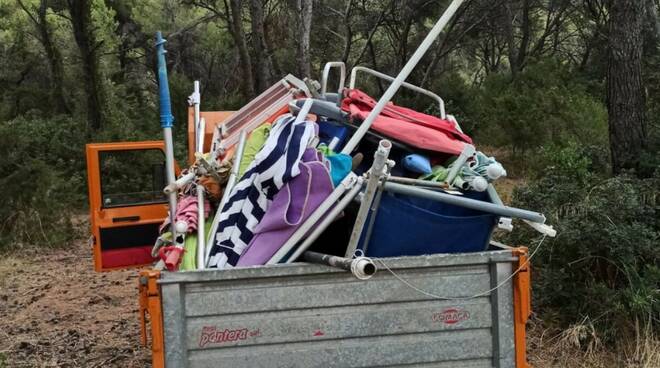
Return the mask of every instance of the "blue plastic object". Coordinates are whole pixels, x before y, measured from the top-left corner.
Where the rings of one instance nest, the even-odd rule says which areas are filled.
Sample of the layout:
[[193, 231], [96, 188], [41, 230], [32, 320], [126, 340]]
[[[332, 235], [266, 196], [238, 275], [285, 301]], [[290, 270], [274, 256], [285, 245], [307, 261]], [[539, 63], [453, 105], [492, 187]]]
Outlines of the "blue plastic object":
[[170, 128], [173, 126], [174, 118], [171, 112], [170, 95], [169, 90], [167, 70], [165, 56], [166, 51], [164, 45], [167, 41], [162, 36], [161, 32], [159, 30], [156, 35], [157, 60], [158, 64], [158, 74], [159, 96], [160, 116], [161, 128]]
[[410, 154], [404, 157], [403, 164], [404, 168], [410, 171], [421, 174], [430, 174], [432, 171], [430, 160], [426, 157], [419, 154]]
[[319, 141], [329, 146], [335, 139], [337, 142], [333, 148], [332, 146], [333, 151], [339, 152], [343, 146], [345, 142], [349, 132], [347, 127], [340, 123], [330, 120], [322, 120], [318, 122], [319, 128]]
[[[382, 197], [367, 250], [367, 256], [374, 257], [384, 257], [407, 256], [442, 253], [458, 253], [483, 251], [487, 249], [491, 234], [498, 221], [498, 216], [483, 212], [424, 199], [385, 192]], [[487, 193], [471, 192], [465, 192], [465, 197], [486, 201], [490, 200]]]

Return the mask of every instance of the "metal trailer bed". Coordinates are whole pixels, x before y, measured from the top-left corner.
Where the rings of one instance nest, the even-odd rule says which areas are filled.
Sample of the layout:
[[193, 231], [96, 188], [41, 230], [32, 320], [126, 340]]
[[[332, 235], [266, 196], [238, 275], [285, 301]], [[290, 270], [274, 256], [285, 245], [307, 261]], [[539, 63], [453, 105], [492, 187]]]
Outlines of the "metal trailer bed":
[[[526, 248], [512, 248], [494, 244], [488, 252], [449, 254], [381, 259], [376, 261], [380, 271], [369, 280], [359, 281], [349, 272], [326, 266], [298, 263], [215, 271], [169, 272], [142, 271], [141, 283], [141, 316], [150, 315], [154, 367], [233, 367], [443, 367], [527, 367], [525, 352], [525, 323], [529, 314], [529, 271]], [[445, 300], [425, 294], [414, 287], [435, 295], [450, 298]], [[146, 326], [142, 332], [146, 343]]]

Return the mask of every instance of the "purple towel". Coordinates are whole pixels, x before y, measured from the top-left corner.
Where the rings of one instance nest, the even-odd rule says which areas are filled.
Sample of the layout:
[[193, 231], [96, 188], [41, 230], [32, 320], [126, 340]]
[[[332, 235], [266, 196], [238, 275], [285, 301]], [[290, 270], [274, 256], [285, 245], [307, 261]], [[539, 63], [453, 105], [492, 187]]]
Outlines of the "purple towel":
[[237, 266], [263, 265], [277, 252], [298, 228], [311, 214], [330, 194], [334, 190], [328, 167], [321, 153], [312, 148], [307, 148], [300, 163], [300, 174], [288, 182], [275, 196], [265, 215], [255, 229], [254, 236], [243, 254], [238, 261]]

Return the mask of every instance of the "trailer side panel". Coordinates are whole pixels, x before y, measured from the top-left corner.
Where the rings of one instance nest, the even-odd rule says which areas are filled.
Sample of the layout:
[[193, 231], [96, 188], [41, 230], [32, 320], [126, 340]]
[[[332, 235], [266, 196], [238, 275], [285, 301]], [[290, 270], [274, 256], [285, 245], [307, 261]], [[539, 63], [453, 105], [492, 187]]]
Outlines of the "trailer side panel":
[[[372, 367], [515, 367], [513, 304], [513, 291], [510, 278], [516, 258], [509, 249], [489, 252], [382, 259], [396, 276], [378, 262], [379, 272], [367, 281], [356, 280], [350, 273], [323, 266], [303, 264], [282, 265], [221, 271], [164, 272], [161, 277], [166, 367]], [[457, 300], [443, 300], [434, 296], [461, 298]]]

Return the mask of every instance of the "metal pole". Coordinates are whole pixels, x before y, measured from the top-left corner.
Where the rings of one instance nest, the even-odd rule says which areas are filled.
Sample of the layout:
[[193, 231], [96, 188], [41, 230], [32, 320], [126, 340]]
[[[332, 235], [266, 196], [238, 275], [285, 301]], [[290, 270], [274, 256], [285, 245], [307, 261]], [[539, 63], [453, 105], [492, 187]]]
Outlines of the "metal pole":
[[448, 189], [448, 185], [443, 182], [438, 182], [426, 180], [410, 178], [405, 177], [393, 176], [389, 176], [387, 180], [389, 182], [404, 184], [408, 184], [408, 185], [425, 187], [443, 189]]
[[325, 96], [327, 92], [327, 85], [331, 68], [340, 68], [340, 77], [338, 89], [337, 93], [340, 94], [344, 88], [345, 81], [346, 77], [346, 66], [344, 62], [334, 61], [336, 62], [327, 62], [324, 67], [322, 75], [321, 86], [321, 96]]
[[465, 144], [463, 149], [461, 153], [458, 158], [454, 161], [445, 181], [451, 186], [453, 186], [454, 181], [463, 166], [467, 161], [470, 157], [474, 155], [476, 151], [474, 146], [469, 144]]
[[[304, 236], [306, 238], [306, 242], [297, 249], [296, 253], [291, 257], [287, 261], [297, 258], [306, 248], [304, 248], [305, 243], [310, 239], [317, 237], [328, 225], [336, 216], [331, 214], [334, 212], [326, 213], [334, 205], [333, 211], [341, 206], [337, 214], [347, 205], [347, 203], [342, 206], [342, 202], [337, 203], [342, 195], [349, 189], [355, 192], [354, 197], [361, 188], [362, 178], [351, 172], [350, 172], [335, 189], [308, 218], [289, 238], [286, 242], [270, 259], [266, 264], [274, 264], [279, 262], [287, 256], [287, 255]], [[321, 223], [316, 226], [315, 225], [324, 214], [326, 217]], [[313, 227], [315, 229], [311, 234], [307, 235]]]
[[539, 213], [522, 209], [498, 205], [492, 203], [480, 201], [472, 199], [429, 190], [395, 183], [385, 183], [385, 190], [406, 195], [424, 198], [449, 204], [486, 212], [505, 217], [513, 217], [523, 219], [542, 224], [546, 221], [545, 216]]
[[349, 242], [346, 250], [345, 257], [349, 258], [353, 257], [356, 250], [366, 221], [368, 216], [371, 205], [377, 190], [382, 176], [392, 144], [387, 140], [381, 140], [377, 149], [374, 155], [374, 161], [369, 171], [369, 176], [365, 192], [359, 209], [356, 218]]
[[[446, 119], [446, 115], [444, 102], [442, 98], [433, 92], [411, 84], [403, 81], [402, 86], [418, 93], [423, 94], [437, 101], [439, 106], [440, 116], [442, 119]], [[355, 88], [357, 73], [358, 71], [362, 71], [366, 73], [388, 81], [390, 82], [395, 81], [393, 77], [369, 68], [361, 66], [355, 66], [352, 70], [350, 78], [349, 86], [350, 90]]]
[[[172, 133], [172, 128], [174, 120], [171, 110], [167, 70], [165, 56], [166, 51], [164, 45], [166, 41], [159, 30], [156, 35], [156, 43], [157, 53], [159, 92], [160, 118], [161, 127], [163, 128], [166, 162], [166, 169], [168, 184], [171, 185], [175, 182], [174, 157]], [[177, 193], [174, 191], [169, 194], [169, 208], [170, 226], [173, 237], [175, 236], [175, 221], [174, 221], [177, 202]]]
[[[204, 186], [198, 183], [196, 187], [197, 203], [198, 207], [197, 236], [196, 261], [196, 269], [204, 269], [205, 267], [204, 261], [206, 252], [205, 247], [205, 213]], [[195, 151], [200, 154], [203, 154], [203, 146], [205, 130], [205, 121], [200, 118], [200, 105], [201, 101], [200, 88], [200, 81], [194, 81], [194, 89], [193, 93], [190, 97], [189, 101], [193, 106], [194, 110], [195, 142]]]
[[308, 262], [313, 263], [326, 265], [350, 271], [360, 280], [365, 280], [371, 278], [376, 273], [377, 269], [375, 265], [371, 259], [364, 257], [359, 257], [354, 259], [350, 258], [346, 258], [320, 253], [310, 251], [306, 251], [303, 255], [303, 259]]
[[378, 186], [378, 189], [375, 196], [370, 208], [368, 217], [369, 221], [364, 239], [363, 248], [362, 246], [363, 255], [367, 255], [368, 248], [373, 229], [382, 197], [384, 189], [384, 184], [388, 181], [391, 169], [394, 165], [394, 161], [388, 162], [386, 175], [384, 174]]
[[434, 26], [415, 52], [385, 92], [376, 105], [343, 149], [341, 153], [349, 154], [353, 151], [371, 126], [374, 121], [401, 86], [406, 79], [427, 51], [432, 45], [443, 29], [455, 13], [464, 0], [453, 0], [439, 20]]
[[240, 134], [237, 148], [234, 155], [234, 162], [227, 182], [225, 186], [222, 198], [218, 206], [217, 212], [216, 212], [207, 243], [209, 245], [206, 250], [204, 263], [205, 267], [208, 265], [211, 250], [213, 246], [212, 244], [217, 231], [217, 227], [218, 227], [222, 210], [229, 198], [231, 192], [237, 180], [239, 172], [239, 168], [243, 155], [247, 138], [247, 133], [244, 129]]
[[[291, 263], [297, 259], [301, 254], [309, 248], [312, 244], [350, 203], [362, 188], [363, 180], [360, 176], [354, 185], [337, 204], [335, 199], [331, 204], [336, 204], [329, 213], [327, 213], [321, 222], [316, 225], [311, 233], [305, 237], [306, 238], [286, 261], [286, 263]], [[308, 233], [311, 226], [313, 226], [316, 221], [307, 226], [307, 230], [301, 230], [300, 232], [301, 236], [297, 238], [291, 238], [292, 241], [290, 246], [283, 252], [281, 257], [277, 259], [272, 263], [277, 263], [279, 259], [284, 257], [302, 237]], [[276, 256], [281, 253], [279, 251]], [[283, 246], [281, 250], [285, 249]], [[276, 257], [274, 256], [271, 261]]]
[[[487, 192], [490, 198], [491, 202], [495, 204], [501, 206], [505, 206], [498, 194], [496, 190], [492, 184], [489, 184], [487, 188]], [[508, 217], [500, 217], [498, 224], [498, 228], [510, 232], [513, 230], [512, 219]]]

